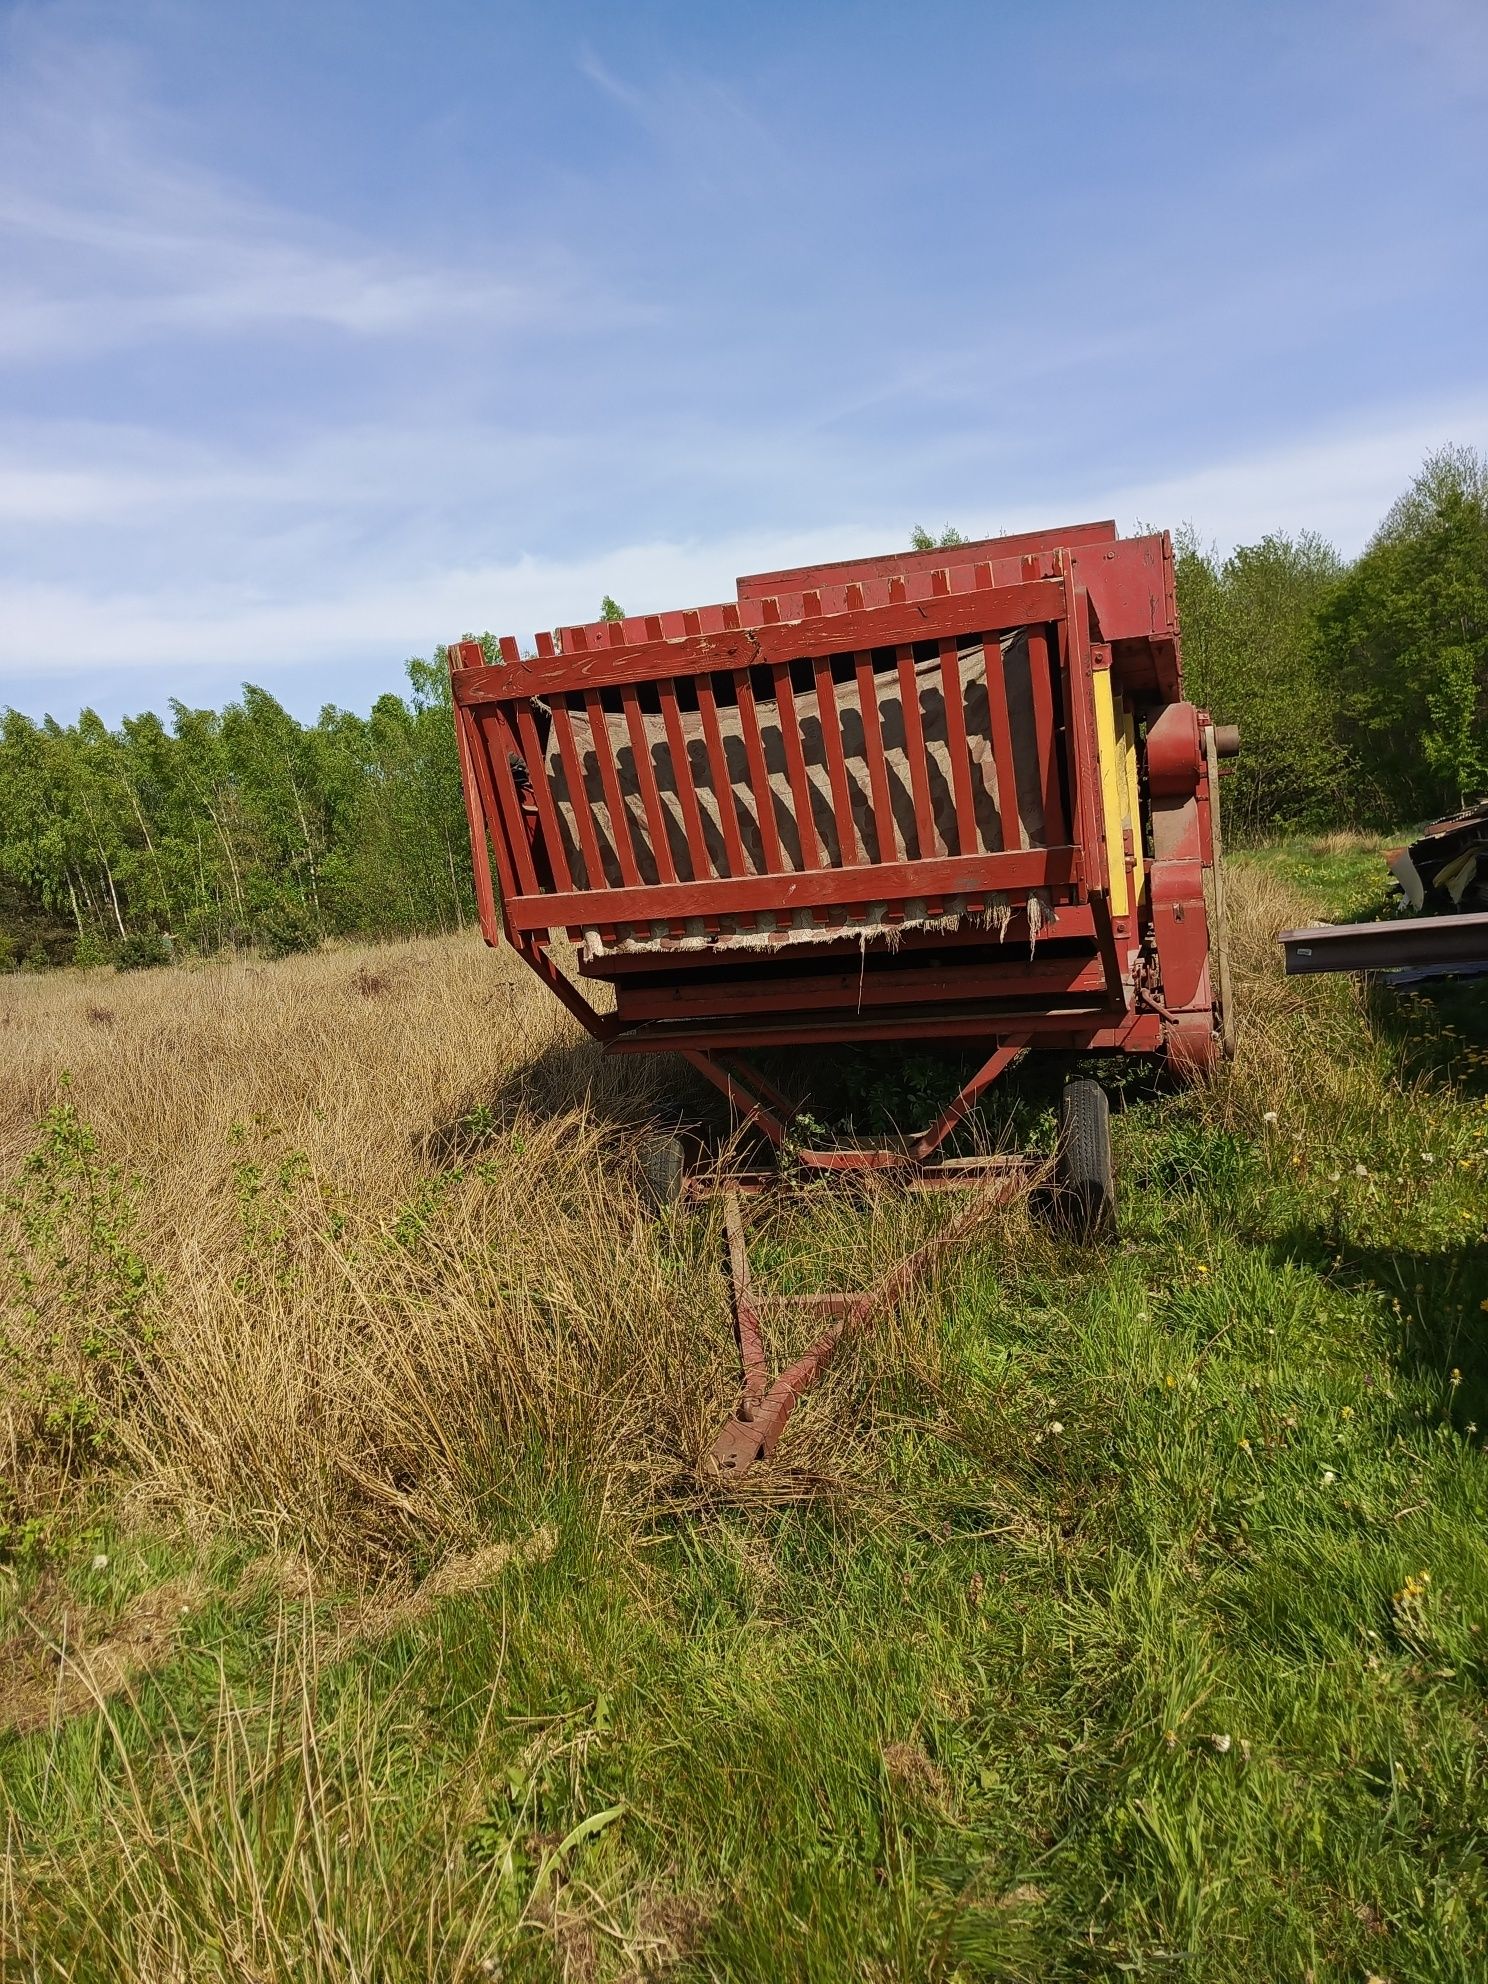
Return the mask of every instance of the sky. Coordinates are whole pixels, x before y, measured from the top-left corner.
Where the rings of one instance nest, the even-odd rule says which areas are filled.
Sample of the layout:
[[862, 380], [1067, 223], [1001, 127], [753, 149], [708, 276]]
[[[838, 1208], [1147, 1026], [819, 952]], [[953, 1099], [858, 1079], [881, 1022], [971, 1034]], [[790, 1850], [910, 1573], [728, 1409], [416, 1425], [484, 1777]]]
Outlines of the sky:
[[416, 655], [472, 630], [518, 635], [593, 615], [606, 591], [635, 613], [731, 597], [736, 573], [894, 548], [917, 522], [979, 535], [1113, 515], [1123, 528], [1189, 526], [1223, 550], [1272, 530], [1316, 530], [1353, 555], [1431, 447], [1488, 444], [1488, 0], [1246, 0], [878, 5], [875, 0], [590, 0], [137, 0], [0, 4], [0, 704], [59, 718], [224, 703], [251, 679], [306, 717], [328, 700], [364, 711]]

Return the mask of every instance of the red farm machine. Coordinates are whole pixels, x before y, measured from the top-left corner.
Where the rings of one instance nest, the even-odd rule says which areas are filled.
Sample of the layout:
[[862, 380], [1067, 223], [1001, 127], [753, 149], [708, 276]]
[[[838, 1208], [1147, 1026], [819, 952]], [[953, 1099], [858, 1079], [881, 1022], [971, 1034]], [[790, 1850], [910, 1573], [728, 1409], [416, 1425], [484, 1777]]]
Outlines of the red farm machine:
[[[806, 1170], [886, 1169], [925, 1184], [1018, 1170], [1017, 1158], [949, 1159], [937, 1155], [986, 1087], [1023, 1053], [1158, 1055], [1183, 1076], [1203, 1075], [1229, 1048], [1232, 1024], [1218, 855], [1218, 763], [1239, 741], [1183, 697], [1171, 546], [1166, 534], [1121, 539], [1110, 522], [756, 575], [739, 581], [734, 602], [540, 632], [529, 655], [505, 637], [494, 666], [476, 641], [451, 648], [454, 706], [482, 929], [489, 944], [505, 939], [610, 1053], [681, 1053], [778, 1152], [790, 1136], [794, 1105], [757, 1064], [778, 1049], [869, 1042], [888, 1057], [930, 1043], [958, 1044], [976, 1065], [935, 1122], [882, 1144], [791, 1151]], [[1106, 1097], [1094, 1081], [1066, 1088], [1060, 1144], [1063, 1185], [1095, 1224], [1108, 1216], [1112, 1189]], [[747, 1342], [748, 1276], [735, 1200], [729, 1221], [745, 1371], [744, 1431], [733, 1443], [747, 1465], [765, 1398], [758, 1342]], [[835, 1297], [835, 1338], [868, 1298]]]

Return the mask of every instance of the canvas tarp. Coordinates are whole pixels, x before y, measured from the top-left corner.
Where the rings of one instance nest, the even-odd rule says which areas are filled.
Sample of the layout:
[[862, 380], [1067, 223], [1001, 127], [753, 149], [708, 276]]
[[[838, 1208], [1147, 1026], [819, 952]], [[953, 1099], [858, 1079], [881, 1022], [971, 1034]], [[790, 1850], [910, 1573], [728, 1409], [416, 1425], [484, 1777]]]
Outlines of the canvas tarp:
[[[1015, 795], [1010, 806], [999, 792], [989, 719], [987, 669], [981, 636], [961, 642], [958, 662], [979, 852], [1046, 846], [1043, 783], [1036, 736], [1028, 641], [1021, 630], [1002, 637], [1002, 675], [1013, 750]], [[667, 922], [619, 925], [608, 943], [597, 928], [583, 933], [588, 953], [704, 947], [760, 949], [851, 934], [888, 936], [915, 927], [955, 928], [966, 916], [965, 898], [948, 898], [932, 920], [923, 901], [902, 904], [903, 916], [889, 924], [886, 903], [869, 900], [872, 866], [863, 868], [864, 892], [850, 912], [825, 923], [811, 912], [741, 914], [687, 919], [681, 931]], [[874, 678], [891, 801], [893, 847], [882, 858], [909, 860], [959, 853], [942, 669], [937, 653], [914, 662], [936, 845], [919, 848], [898, 676], [894, 664], [876, 666]], [[556, 733], [549, 736], [544, 764], [575, 889], [623, 886], [613, 821], [584, 716], [574, 719], [584, 790], [577, 798], [594, 823], [604, 875], [589, 876]], [[852, 869], [842, 850], [815, 692], [798, 690], [794, 702], [811, 797], [818, 867]], [[879, 858], [857, 681], [845, 668], [834, 690], [860, 862]], [[773, 696], [760, 695], [755, 706], [783, 863], [798, 871], [804, 866], [778, 711]], [[604, 714], [637, 869], [646, 885], [660, 881], [626, 716], [618, 709]], [[752, 874], [767, 872], [739, 710], [718, 695], [719, 727], [740, 835]], [[644, 733], [665, 819], [672, 866], [679, 880], [713, 878], [693, 871], [669, 738], [659, 709], [644, 715]], [[714, 877], [729, 873], [715, 787], [701, 720], [695, 709], [679, 709], [680, 730]], [[1009, 906], [999, 898], [980, 914], [991, 927], [1005, 925]], [[1047, 898], [1035, 895], [1029, 906], [1032, 929], [1051, 913]]]

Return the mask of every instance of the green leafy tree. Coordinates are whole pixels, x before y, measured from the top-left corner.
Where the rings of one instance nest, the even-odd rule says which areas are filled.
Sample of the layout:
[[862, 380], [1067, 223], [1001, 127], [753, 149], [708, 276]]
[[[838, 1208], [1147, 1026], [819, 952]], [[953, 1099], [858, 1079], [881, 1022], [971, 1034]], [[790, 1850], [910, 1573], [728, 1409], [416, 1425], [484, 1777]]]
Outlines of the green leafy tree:
[[1221, 721], [1240, 724], [1242, 755], [1224, 785], [1227, 825], [1245, 835], [1337, 823], [1351, 808], [1351, 788], [1341, 736], [1337, 685], [1315, 656], [1316, 615], [1338, 586], [1344, 567], [1335, 549], [1313, 533], [1273, 534], [1220, 560], [1188, 531], [1176, 538], [1176, 571], [1186, 693]]
[[944, 526], [938, 539], [917, 523], [911, 530], [911, 548], [916, 551], [925, 551], [941, 548], [953, 548], [969, 542], [960, 530], [948, 523]]
[[1445, 813], [1488, 791], [1488, 461], [1470, 449], [1446, 448], [1430, 456], [1321, 615], [1316, 643], [1320, 666], [1338, 686], [1344, 732], [1359, 763], [1373, 813], [1390, 822]]
[[600, 617], [607, 622], [621, 622], [625, 617], [624, 609], [610, 595], [605, 594], [601, 602]]

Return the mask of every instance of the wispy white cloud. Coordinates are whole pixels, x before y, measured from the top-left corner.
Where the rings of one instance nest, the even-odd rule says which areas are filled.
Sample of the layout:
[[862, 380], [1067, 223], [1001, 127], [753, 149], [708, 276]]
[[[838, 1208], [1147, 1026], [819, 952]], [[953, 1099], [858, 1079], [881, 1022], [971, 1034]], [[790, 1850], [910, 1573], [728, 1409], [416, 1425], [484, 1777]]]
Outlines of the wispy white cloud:
[[[78, 676], [164, 671], [188, 698], [195, 670], [261, 672], [289, 656], [308, 669], [364, 657], [388, 681], [402, 656], [476, 628], [529, 636], [535, 629], [590, 616], [606, 591], [637, 612], [730, 597], [738, 573], [889, 548], [906, 537], [907, 519], [884, 508], [876, 506], [789, 531], [760, 530], [694, 539], [620, 543], [565, 557], [368, 560], [320, 588], [238, 580], [150, 589], [0, 582], [0, 671], [50, 676], [63, 694]], [[1272, 530], [1319, 529], [1351, 553], [1360, 547], [1428, 450], [1447, 439], [1488, 446], [1488, 399], [1405, 412], [1365, 431], [1319, 431], [1283, 448], [1211, 463], [1147, 482], [1101, 483], [1073, 474], [1019, 506], [987, 514], [984, 493], [968, 487], [945, 507], [964, 528], [981, 534], [1115, 514], [1124, 529], [1195, 524], [1224, 549]]]
[[362, 339], [437, 335], [475, 322], [486, 335], [566, 322], [582, 296], [587, 323], [634, 321], [644, 314], [618, 295], [603, 295], [591, 274], [558, 249], [494, 251], [454, 265], [358, 236], [266, 200], [179, 153], [166, 121], [154, 111], [128, 66], [93, 48], [78, 49], [44, 37], [9, 55], [0, 92], [0, 248], [8, 269], [0, 300], [0, 361], [45, 360], [96, 353], [166, 335], [205, 337], [320, 329]]

